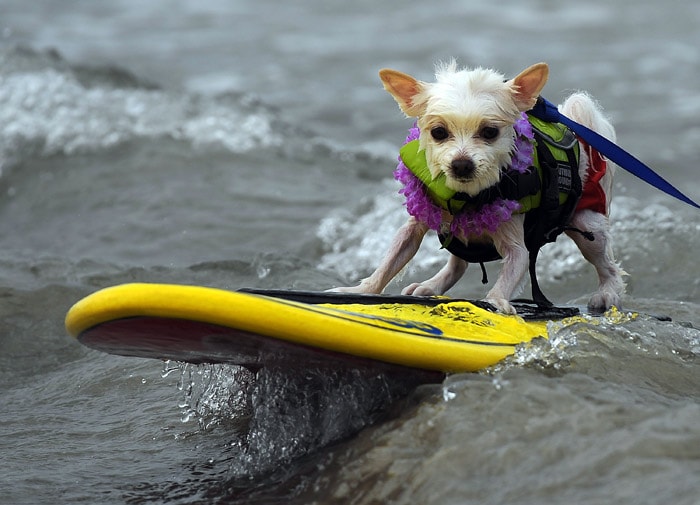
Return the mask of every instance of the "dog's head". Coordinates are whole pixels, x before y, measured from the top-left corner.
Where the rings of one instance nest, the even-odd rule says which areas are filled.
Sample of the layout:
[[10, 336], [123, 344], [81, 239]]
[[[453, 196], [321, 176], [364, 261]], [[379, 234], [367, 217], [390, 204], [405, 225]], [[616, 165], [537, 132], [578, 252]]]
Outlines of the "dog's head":
[[548, 67], [543, 62], [529, 67], [513, 79], [506, 81], [501, 73], [483, 68], [459, 70], [455, 61], [438, 66], [435, 83], [425, 83], [399, 71], [384, 69], [379, 72], [385, 88], [394, 98], [407, 116], [416, 117], [420, 131], [420, 147], [425, 150], [427, 162], [433, 178], [444, 172], [447, 185], [450, 189], [474, 195], [500, 181], [501, 168], [509, 165], [514, 145], [514, 132], [513, 125], [521, 113], [533, 107], [548, 77]]

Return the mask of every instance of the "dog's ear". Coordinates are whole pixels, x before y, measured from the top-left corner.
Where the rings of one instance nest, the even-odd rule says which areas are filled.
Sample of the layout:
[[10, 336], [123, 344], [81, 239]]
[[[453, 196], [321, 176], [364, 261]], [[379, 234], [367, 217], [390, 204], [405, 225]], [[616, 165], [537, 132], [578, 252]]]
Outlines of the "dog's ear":
[[520, 111], [527, 111], [534, 107], [535, 103], [547, 81], [549, 73], [549, 69], [547, 63], [539, 63], [530, 66], [509, 82], [514, 92], [514, 100], [516, 105]]
[[416, 117], [422, 115], [426, 109], [425, 92], [424, 94], [426, 84], [408, 75], [398, 71], [389, 69], [381, 69], [379, 75], [385, 88], [394, 98], [403, 112], [410, 117]]

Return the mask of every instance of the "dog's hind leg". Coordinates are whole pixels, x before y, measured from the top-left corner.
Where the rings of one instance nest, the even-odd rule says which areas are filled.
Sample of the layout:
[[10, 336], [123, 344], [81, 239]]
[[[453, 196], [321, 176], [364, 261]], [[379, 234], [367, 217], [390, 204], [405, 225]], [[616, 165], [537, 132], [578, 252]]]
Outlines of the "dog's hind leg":
[[593, 241], [588, 240], [581, 234], [575, 231], [567, 231], [567, 235], [576, 243], [584, 257], [595, 267], [599, 280], [598, 290], [590, 299], [588, 303], [589, 310], [596, 312], [601, 312], [613, 306], [621, 307], [621, 296], [626, 288], [622, 276], [626, 274], [615, 260], [612, 249], [612, 240], [609, 231], [608, 218], [602, 214], [589, 210], [581, 210], [574, 215], [571, 222], [571, 227], [591, 232], [594, 237]]
[[464, 274], [468, 266], [467, 262], [456, 256], [451, 255], [445, 265], [435, 276], [421, 283], [413, 283], [402, 290], [402, 294], [406, 295], [429, 296], [442, 295], [453, 286]]

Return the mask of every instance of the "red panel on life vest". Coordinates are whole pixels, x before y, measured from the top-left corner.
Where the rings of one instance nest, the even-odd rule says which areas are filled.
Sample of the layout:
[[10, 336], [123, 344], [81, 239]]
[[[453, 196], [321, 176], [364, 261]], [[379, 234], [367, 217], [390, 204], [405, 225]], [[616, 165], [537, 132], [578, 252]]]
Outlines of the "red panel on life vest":
[[581, 197], [577, 205], [576, 210], [580, 210], [589, 209], [602, 214], [607, 215], [607, 206], [606, 195], [600, 183], [600, 181], [607, 171], [607, 160], [596, 150], [591, 147], [580, 138], [577, 138], [581, 144], [581, 148], [585, 150], [588, 155], [589, 161], [588, 176], [584, 185]]

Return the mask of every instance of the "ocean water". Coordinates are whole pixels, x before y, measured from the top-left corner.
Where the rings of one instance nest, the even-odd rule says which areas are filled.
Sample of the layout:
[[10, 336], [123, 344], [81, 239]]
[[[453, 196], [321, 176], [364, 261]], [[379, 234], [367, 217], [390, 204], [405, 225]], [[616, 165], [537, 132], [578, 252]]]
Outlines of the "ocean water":
[[[629, 275], [625, 309], [669, 316], [672, 322], [624, 313], [551, 330], [552, 339], [521, 347], [515, 356], [480, 374], [456, 374], [439, 381], [372, 368], [265, 369], [255, 374], [243, 369], [109, 356], [82, 347], [65, 334], [62, 317], [74, 302], [99, 288], [130, 281], [168, 282], [223, 287], [322, 289], [355, 281], [372, 270], [405, 214], [391, 174], [409, 123], [376, 78], [380, 67], [393, 67], [429, 81], [435, 61], [456, 57], [463, 65], [495, 67], [510, 76], [536, 61], [548, 61], [552, 73], [544, 95], [556, 102], [576, 88], [593, 93], [615, 122], [620, 143], [694, 198], [699, 200], [700, 6], [697, 2], [508, 0], [497, 4], [450, 0], [439, 3], [309, 1], [304, 4], [207, 0], [201, 2], [52, 0], [0, 2], [0, 238], [0, 503], [183, 504], [204, 503], [381, 504], [700, 504], [700, 228], [697, 211], [655, 191], [623, 171], [618, 172], [612, 214], [615, 251]], [[558, 303], [584, 303], [595, 287], [595, 274], [565, 238], [545, 248], [538, 269], [544, 292]], [[445, 259], [435, 240], [426, 240], [417, 258], [389, 291], [430, 275]], [[486, 292], [474, 267], [450, 294], [477, 299]]]

